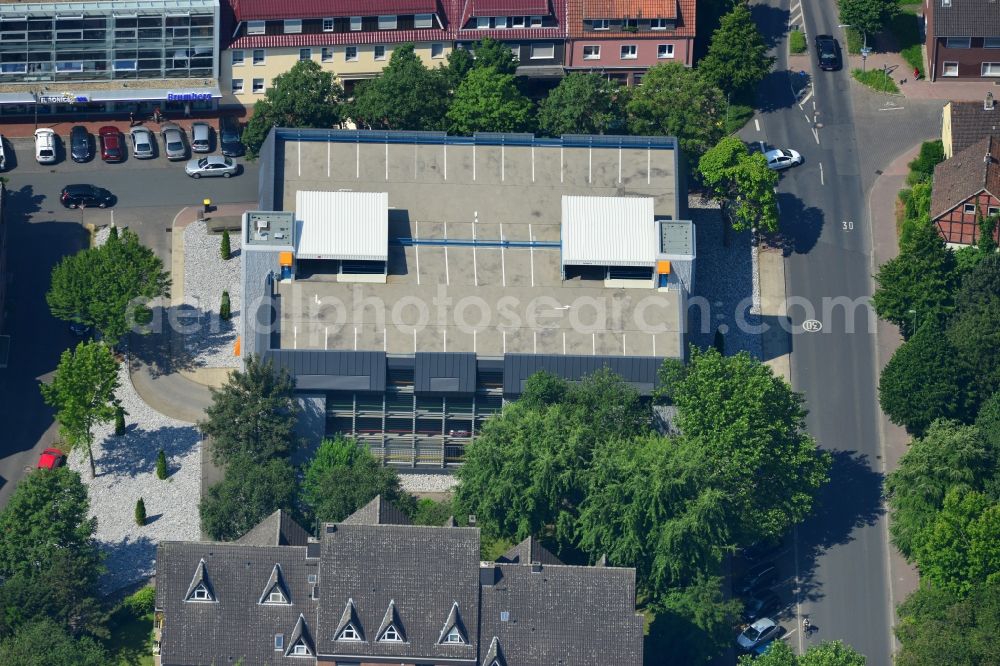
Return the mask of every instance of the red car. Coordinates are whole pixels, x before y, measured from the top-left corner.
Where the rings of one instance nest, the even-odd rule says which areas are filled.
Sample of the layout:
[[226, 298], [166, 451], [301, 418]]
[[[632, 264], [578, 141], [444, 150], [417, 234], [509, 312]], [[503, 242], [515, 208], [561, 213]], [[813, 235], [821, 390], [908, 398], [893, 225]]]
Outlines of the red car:
[[124, 158], [124, 143], [118, 129], [112, 126], [106, 126], [99, 129], [99, 137], [101, 149], [101, 158], [106, 162], [121, 162]]
[[61, 450], [54, 448], [46, 448], [40, 456], [37, 466], [40, 469], [54, 469], [65, 464], [66, 458]]

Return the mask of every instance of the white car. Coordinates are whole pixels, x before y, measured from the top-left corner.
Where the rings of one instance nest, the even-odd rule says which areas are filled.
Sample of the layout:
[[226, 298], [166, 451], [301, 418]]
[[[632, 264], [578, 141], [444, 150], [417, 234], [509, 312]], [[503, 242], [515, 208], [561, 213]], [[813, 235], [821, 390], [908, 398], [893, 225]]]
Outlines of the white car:
[[234, 163], [232, 159], [228, 157], [212, 156], [196, 158], [189, 161], [185, 167], [185, 172], [193, 178], [198, 179], [202, 177], [220, 177], [229, 178], [237, 173], [239, 169], [239, 165]]
[[36, 159], [39, 164], [50, 164], [55, 163], [57, 159], [56, 152], [56, 134], [51, 128], [41, 128], [34, 131], [36, 154]]
[[0, 134], [0, 171], [5, 171], [7, 167], [6, 163], [5, 142], [2, 134]]
[[765, 152], [764, 155], [767, 161], [768, 167], [773, 170], [781, 170], [801, 164], [803, 160], [801, 155], [797, 151], [789, 149], [774, 149]]
[[756, 621], [745, 629], [737, 638], [737, 644], [739, 648], [745, 651], [751, 651], [761, 647], [778, 637], [781, 629], [779, 625], [772, 619], [768, 618], [763, 618]]

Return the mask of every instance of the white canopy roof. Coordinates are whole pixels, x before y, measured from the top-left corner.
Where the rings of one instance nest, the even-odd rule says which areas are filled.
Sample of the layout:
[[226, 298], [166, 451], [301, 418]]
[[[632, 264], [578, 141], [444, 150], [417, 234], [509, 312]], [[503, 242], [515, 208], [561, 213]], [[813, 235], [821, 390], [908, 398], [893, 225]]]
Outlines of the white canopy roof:
[[327, 259], [365, 261], [388, 261], [388, 194], [384, 192], [352, 192], [336, 191], [330, 192], [298, 191], [296, 195], [296, 259]]
[[649, 197], [562, 196], [562, 212], [561, 235], [563, 265], [631, 266], [654, 266], [656, 257], [658, 229], [654, 222], [654, 199]]

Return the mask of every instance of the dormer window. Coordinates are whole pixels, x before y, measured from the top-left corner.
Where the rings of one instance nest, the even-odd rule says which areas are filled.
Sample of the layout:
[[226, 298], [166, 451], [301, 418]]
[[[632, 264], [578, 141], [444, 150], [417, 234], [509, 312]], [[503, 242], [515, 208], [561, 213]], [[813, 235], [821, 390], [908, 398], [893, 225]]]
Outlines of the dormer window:
[[667, 19], [659, 18], [655, 19], [652, 19], [650, 25], [650, 30], [665, 30], [668, 28], [668, 24]]
[[414, 18], [414, 28], [420, 29], [421, 28], [432, 28], [434, 15], [432, 14], [417, 14]]
[[542, 16], [530, 16], [530, 27], [534, 28], [537, 27], [542, 27]]
[[190, 601], [213, 601], [212, 597], [209, 591], [205, 585], [201, 584], [196, 587], [192, 592], [189, 598]]
[[525, 17], [521, 16], [516, 16], [511, 18], [512, 24], [511, 24], [513, 28], [525, 28]]
[[257, 20], [253, 21], [247, 21], [247, 35], [261, 35], [265, 33], [266, 22], [262, 20]]
[[638, 27], [638, 23], [637, 19], [629, 19], [627, 18], [623, 20], [623, 30], [636, 30]]
[[296, 34], [302, 32], [302, 19], [288, 19], [284, 21], [284, 34]]
[[284, 595], [281, 591], [276, 589], [271, 591], [265, 603], [272, 604], [288, 604], [287, 600]]
[[402, 638], [396, 630], [394, 626], [390, 625], [383, 633], [379, 640], [383, 642], [402, 642]]
[[952, 6], [952, 0], [941, 0], [941, 6], [945, 8], [948, 8]]
[[347, 624], [336, 638], [336, 640], [353, 641], [360, 641], [361, 639], [360, 635], [353, 624]]
[[378, 30], [397, 29], [397, 17], [394, 15], [388, 15], [384, 16], [378, 16]]
[[596, 31], [609, 30], [610, 24], [608, 19], [596, 19], [592, 21], [592, 29]]
[[476, 29], [489, 29], [491, 20], [490, 17], [476, 17]]
[[358, 16], [351, 16], [350, 19], [350, 31], [358, 31], [362, 30], [362, 17]]
[[300, 641], [293, 646], [290, 655], [293, 656], [311, 656], [311, 653], [308, 647], [304, 643]]
[[450, 631], [446, 634], [445, 639], [443, 642], [449, 644], [464, 644], [465, 640], [461, 633], [457, 627], [452, 627]]

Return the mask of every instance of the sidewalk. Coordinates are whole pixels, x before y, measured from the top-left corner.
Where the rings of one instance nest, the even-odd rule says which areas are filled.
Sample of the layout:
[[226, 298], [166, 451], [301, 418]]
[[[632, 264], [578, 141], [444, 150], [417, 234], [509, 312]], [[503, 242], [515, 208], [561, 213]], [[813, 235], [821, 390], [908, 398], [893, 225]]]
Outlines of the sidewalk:
[[[91, 134], [96, 134], [101, 127], [110, 126], [118, 128], [123, 134], [128, 134], [130, 127], [128, 117], [102, 120], [81, 120], [70, 117], [45, 115], [38, 117], [38, 128], [50, 128], [60, 135], [68, 136], [72, 127], [79, 125], [85, 127]], [[133, 126], [146, 128], [158, 134], [161, 127], [168, 122], [176, 124], [189, 133], [192, 124], [196, 122], [206, 122], [218, 130], [220, 114], [214, 115], [201, 117], [197, 116], [176, 118], [172, 117], [161, 119], [161, 123], [155, 123], [147, 118], [136, 118]], [[8, 120], [0, 123], [0, 135], [9, 138], [23, 138], [32, 137], [36, 127], [32, 118], [17, 120]]]
[[914, 79], [912, 67], [906, 62], [898, 52], [873, 51], [863, 64], [861, 55], [848, 55], [845, 46], [844, 53], [846, 57], [845, 68], [849, 71], [856, 69], [878, 70], [886, 66], [890, 67], [892, 77], [898, 85], [902, 96], [909, 99], [944, 100], [983, 100], [988, 91], [1000, 92], [992, 81], [952, 81], [939, 79], [931, 84], [926, 78]]
[[768, 327], [762, 334], [762, 349], [764, 361], [778, 376], [782, 377], [791, 384], [790, 363], [791, 341], [789, 332], [782, 327], [782, 322], [786, 317], [786, 299], [784, 259], [781, 249], [767, 249], [761, 247], [758, 257], [758, 270], [759, 274], [761, 318]]

